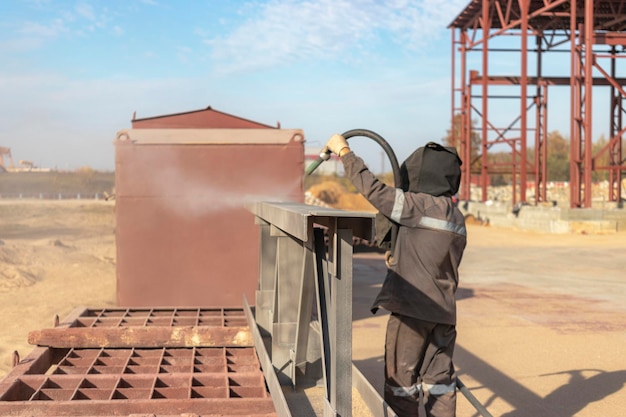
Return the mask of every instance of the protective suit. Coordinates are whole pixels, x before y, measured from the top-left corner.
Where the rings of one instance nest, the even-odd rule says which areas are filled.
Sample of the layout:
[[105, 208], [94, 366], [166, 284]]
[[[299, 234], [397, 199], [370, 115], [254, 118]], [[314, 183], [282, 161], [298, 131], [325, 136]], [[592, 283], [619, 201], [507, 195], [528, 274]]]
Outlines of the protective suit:
[[[459, 281], [458, 270], [466, 243], [465, 219], [452, 198], [459, 188], [461, 173], [461, 162], [454, 148], [447, 148], [432, 142], [416, 150], [402, 165], [402, 189], [388, 186], [378, 180], [369, 170], [362, 159], [357, 156], [334, 135], [326, 146], [340, 155], [346, 174], [361, 193], [390, 221], [399, 225], [395, 248], [385, 281], [371, 309], [374, 313], [381, 307], [391, 312], [387, 327], [385, 351], [385, 400], [400, 417], [417, 416], [420, 395], [428, 416], [437, 417], [454, 417], [456, 408], [456, 382], [452, 360], [456, 334], [456, 308], [454, 296]], [[384, 233], [385, 228], [378, 226], [376, 231]]]

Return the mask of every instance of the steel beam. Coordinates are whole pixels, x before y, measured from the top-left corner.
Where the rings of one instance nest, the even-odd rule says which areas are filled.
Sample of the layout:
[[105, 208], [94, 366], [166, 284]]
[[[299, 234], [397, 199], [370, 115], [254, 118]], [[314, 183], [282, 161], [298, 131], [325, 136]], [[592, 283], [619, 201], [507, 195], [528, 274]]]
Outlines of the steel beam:
[[131, 327], [111, 327], [65, 328], [43, 329], [31, 331], [28, 336], [28, 342], [32, 345], [60, 348], [123, 348], [140, 347], [144, 348], [167, 347], [214, 347], [218, 346], [231, 347], [253, 347], [250, 331], [248, 327], [194, 326], [169, 327], [161, 326], [144, 327], [140, 326], [133, 326]]

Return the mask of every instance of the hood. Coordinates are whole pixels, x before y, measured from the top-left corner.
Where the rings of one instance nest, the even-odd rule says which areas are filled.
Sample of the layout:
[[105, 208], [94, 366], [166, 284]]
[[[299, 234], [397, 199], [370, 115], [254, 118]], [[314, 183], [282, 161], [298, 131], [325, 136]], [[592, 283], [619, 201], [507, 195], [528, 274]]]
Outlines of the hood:
[[418, 193], [426, 193], [435, 196], [451, 196], [457, 193], [460, 185], [461, 175], [461, 168], [462, 162], [457, 153], [455, 147], [445, 147], [434, 142], [429, 143], [413, 152], [403, 163], [400, 170], [402, 179], [402, 190]]

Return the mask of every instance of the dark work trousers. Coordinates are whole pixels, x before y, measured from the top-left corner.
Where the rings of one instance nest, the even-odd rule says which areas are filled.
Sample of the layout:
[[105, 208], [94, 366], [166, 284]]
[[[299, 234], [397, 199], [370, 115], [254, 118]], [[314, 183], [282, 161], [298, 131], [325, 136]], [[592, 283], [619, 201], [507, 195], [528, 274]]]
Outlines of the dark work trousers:
[[433, 323], [393, 313], [389, 317], [387, 327], [385, 353], [385, 383], [384, 398], [399, 417], [418, 417], [420, 395], [423, 399], [423, 404], [427, 417], [454, 417], [456, 410], [456, 379], [452, 360], [456, 336], [455, 325]]

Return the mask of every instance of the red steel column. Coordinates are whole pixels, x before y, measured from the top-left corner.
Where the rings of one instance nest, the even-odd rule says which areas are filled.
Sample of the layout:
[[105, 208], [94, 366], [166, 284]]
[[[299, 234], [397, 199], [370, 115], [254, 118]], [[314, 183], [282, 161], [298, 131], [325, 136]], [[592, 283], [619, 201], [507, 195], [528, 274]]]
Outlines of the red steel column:
[[472, 166], [474, 161], [472, 161], [472, 130], [472, 107], [470, 102], [471, 98], [471, 93], [470, 84], [467, 79], [467, 30], [461, 31], [461, 84], [462, 92], [461, 97], [463, 110], [461, 116], [461, 138], [463, 138], [464, 148], [462, 157], [465, 165], [464, 194], [466, 199], [469, 200], [472, 198]]
[[488, 72], [488, 47], [490, 27], [490, 0], [482, 0], [482, 7], [483, 40], [482, 49], [482, 109], [481, 142], [482, 146], [481, 153], [481, 179], [482, 201], [486, 201], [487, 197], [488, 169], [487, 170], [488, 160]]
[[470, 101], [470, 85], [467, 80], [467, 31], [461, 30], [460, 35], [461, 55], [461, 78], [460, 82], [461, 90], [461, 117], [459, 130], [461, 137], [461, 158], [463, 161], [462, 169], [463, 175], [461, 178], [461, 199], [466, 200], [470, 200], [472, 196], [471, 188], [472, 186], [472, 122], [472, 109]]
[[582, 53], [581, 46], [578, 45], [580, 28], [577, 24], [576, 20], [577, 16], [577, 0], [571, 0], [570, 13], [570, 40], [571, 50], [570, 57], [571, 61], [570, 76], [571, 98], [571, 121], [570, 128], [571, 132], [570, 155], [570, 208], [580, 207], [581, 202], [580, 187], [580, 158], [581, 124], [582, 120], [581, 109], [581, 84], [580, 86], [581, 73], [580, 66], [582, 58]]
[[457, 142], [460, 138], [457, 137], [455, 119], [456, 106], [455, 103], [455, 97], [457, 92], [456, 85], [456, 28], [452, 27], [451, 30], [451, 112], [450, 116], [451, 130], [451, 138], [452, 142], [451, 145], [457, 147]]
[[592, 98], [593, 76], [592, 72], [594, 56], [593, 50], [594, 26], [594, 0], [585, 0], [585, 5], [584, 48], [585, 68], [584, 89], [585, 93], [584, 102], [584, 150], [583, 171], [584, 193], [584, 208], [591, 208], [592, 202], [592, 173], [593, 169], [592, 162], [592, 145], [593, 141], [592, 134]]
[[[521, 12], [521, 78], [520, 82], [521, 94], [520, 113], [521, 117], [520, 124], [520, 148], [521, 152], [520, 183], [520, 202], [526, 202], [527, 176], [527, 168], [528, 164], [527, 155], [527, 101], [528, 65], [527, 61], [528, 51], [528, 16], [529, 0], [519, 0], [519, 5]], [[515, 172], [515, 158], [513, 169]], [[515, 198], [512, 203], [515, 204]]]
[[547, 200], [547, 161], [548, 157], [547, 153], [548, 147], [547, 115], [548, 91], [547, 85], [543, 85], [542, 92], [543, 90], [543, 97], [540, 96], [542, 113], [541, 120], [540, 134], [542, 138], [541, 155], [541, 160], [540, 173], [542, 180], [542, 187], [540, 195], [541, 201], [546, 202]]
[[[609, 155], [609, 201], [621, 203], [622, 189], [621, 185], [622, 175], [622, 160], [623, 156], [622, 147], [623, 110], [624, 112], [623, 104], [624, 96], [611, 84], [611, 125], [608, 151]], [[611, 78], [616, 79], [616, 49], [613, 45], [611, 52]]]
[[[610, 89], [610, 119], [609, 144], [621, 129], [621, 112], [617, 103], [621, 103], [621, 96], [616, 96], [616, 88], [611, 84]], [[614, 161], [613, 156], [613, 147], [609, 145], [608, 152], [609, 158], [608, 162], [609, 166], [608, 174], [609, 190], [609, 201], [616, 201], [615, 183], [615, 174], [619, 180], [620, 172], [612, 169]], [[616, 47], [612, 45], [610, 62], [611, 66], [611, 76], [614, 80], [616, 77], [616, 63], [615, 59], [616, 53]], [[621, 188], [621, 184], [617, 183], [617, 191]]]

